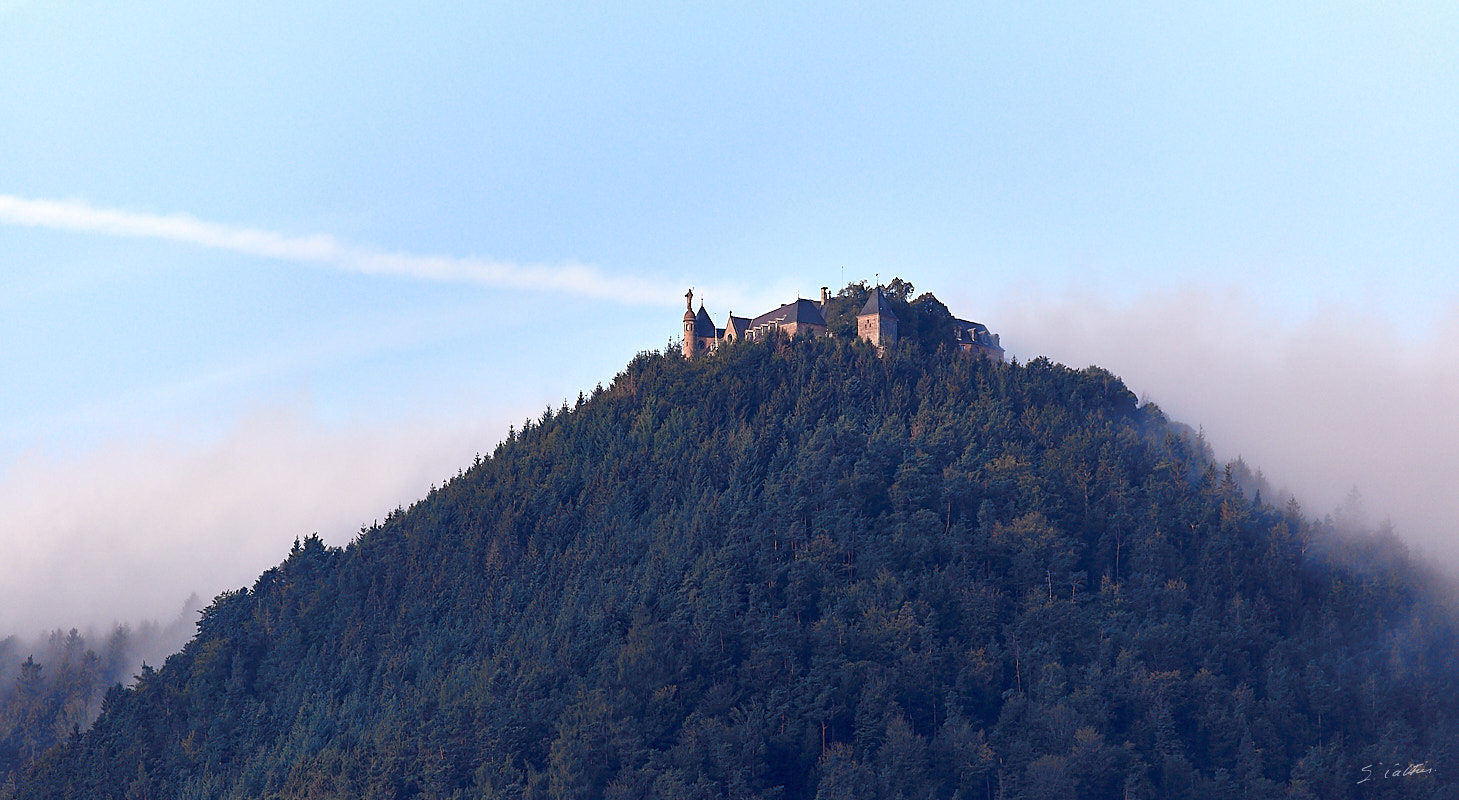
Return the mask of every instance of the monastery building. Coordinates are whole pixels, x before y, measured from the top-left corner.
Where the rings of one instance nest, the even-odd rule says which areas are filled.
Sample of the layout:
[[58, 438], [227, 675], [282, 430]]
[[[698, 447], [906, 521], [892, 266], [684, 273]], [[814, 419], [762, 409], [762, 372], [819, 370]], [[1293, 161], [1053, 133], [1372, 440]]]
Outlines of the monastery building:
[[[686, 292], [686, 311], [683, 317], [683, 354], [687, 359], [713, 352], [723, 343], [739, 339], [755, 340], [774, 335], [792, 337], [829, 335], [823, 310], [831, 298], [828, 287], [822, 287], [820, 301], [799, 299], [753, 318], [738, 317], [728, 313], [725, 327], [717, 327], [701, 302], [698, 312], [693, 311], [693, 290]], [[867, 340], [883, 351], [898, 342], [898, 319], [889, 300], [879, 286], [872, 289], [857, 318], [857, 338]], [[954, 344], [961, 350], [1001, 363], [1004, 353], [997, 334], [991, 334], [983, 324], [953, 318]]]

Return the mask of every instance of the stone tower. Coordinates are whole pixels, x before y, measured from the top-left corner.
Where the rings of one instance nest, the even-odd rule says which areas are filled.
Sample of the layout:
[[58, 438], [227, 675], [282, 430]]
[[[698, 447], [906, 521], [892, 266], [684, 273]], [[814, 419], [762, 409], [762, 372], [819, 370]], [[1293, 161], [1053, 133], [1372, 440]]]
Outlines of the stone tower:
[[879, 286], [872, 290], [866, 303], [857, 318], [858, 328], [858, 337], [867, 340], [883, 351], [887, 346], [895, 344], [898, 338], [898, 321]]
[[692, 307], [693, 292], [691, 288], [686, 294], [686, 311], [683, 318], [683, 338], [682, 351], [685, 359], [693, 359], [697, 353], [696, 320]]

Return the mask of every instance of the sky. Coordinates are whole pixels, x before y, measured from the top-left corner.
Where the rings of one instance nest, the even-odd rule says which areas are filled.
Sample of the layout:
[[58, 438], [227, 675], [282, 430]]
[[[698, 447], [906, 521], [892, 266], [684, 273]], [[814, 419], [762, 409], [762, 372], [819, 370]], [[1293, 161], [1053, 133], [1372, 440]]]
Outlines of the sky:
[[1356, 486], [1374, 519], [1387, 519], [1421, 553], [1459, 564], [1459, 147], [1459, 7], [1437, 3], [643, 4], [221, 3], [0, 0], [0, 631], [171, 618], [188, 598], [246, 585], [311, 532], [336, 545], [455, 475], [523, 419], [610, 381], [634, 354], [672, 341], [689, 286], [715, 316], [750, 314], [851, 281], [900, 276], [998, 333], [1011, 356], [1107, 367], [1174, 418], [1204, 430], [1220, 458], [1243, 458], [1321, 517]]

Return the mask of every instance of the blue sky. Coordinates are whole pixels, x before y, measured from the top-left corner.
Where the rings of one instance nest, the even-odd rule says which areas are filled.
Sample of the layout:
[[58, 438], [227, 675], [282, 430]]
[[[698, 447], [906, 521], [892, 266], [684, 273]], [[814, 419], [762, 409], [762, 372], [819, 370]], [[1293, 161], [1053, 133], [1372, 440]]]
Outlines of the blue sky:
[[[0, 548], [10, 549], [0, 602], [16, 609], [37, 575], [57, 592], [137, 595], [135, 603], [89, 599], [12, 613], [0, 626], [165, 613], [171, 597], [237, 586], [282, 556], [293, 537], [317, 530], [335, 544], [492, 447], [508, 424], [607, 380], [637, 351], [663, 346], [675, 332], [684, 287], [697, 286], [714, 314], [753, 312], [845, 281], [900, 274], [1000, 333], [1013, 355], [1109, 366], [1175, 415], [1206, 428], [1224, 456], [1244, 455], [1323, 506], [1356, 483], [1413, 538], [1443, 550], [1459, 509], [1428, 498], [1459, 481], [1459, 440], [1451, 431], [1459, 326], [1459, 148], [1459, 10], [1440, 3], [1019, 4], [546, 4], [136, 3], [0, 0], [0, 483]], [[1390, 411], [1377, 426], [1351, 422], [1374, 407]], [[94, 567], [77, 553], [108, 552]]]

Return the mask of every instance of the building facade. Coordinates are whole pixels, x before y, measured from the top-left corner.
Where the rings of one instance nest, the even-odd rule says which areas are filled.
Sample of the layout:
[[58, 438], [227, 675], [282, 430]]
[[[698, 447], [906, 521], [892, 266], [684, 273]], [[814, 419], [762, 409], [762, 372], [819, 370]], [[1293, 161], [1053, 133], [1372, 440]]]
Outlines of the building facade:
[[[686, 293], [686, 310], [683, 316], [683, 356], [691, 359], [703, 354], [713, 352], [723, 343], [738, 340], [756, 340], [774, 336], [784, 336], [788, 338], [825, 336], [829, 333], [824, 311], [830, 299], [829, 289], [822, 286], [819, 301], [799, 299], [753, 318], [739, 317], [730, 312], [724, 328], [716, 327], [701, 301], [698, 311], [694, 310], [692, 289]], [[872, 289], [857, 318], [857, 338], [865, 340], [884, 352], [899, 341], [899, 320], [890, 301], [879, 286]], [[954, 319], [954, 344], [961, 350], [999, 362], [1004, 359], [998, 336], [979, 323]]]
[[991, 333], [983, 324], [954, 318], [954, 341], [959, 349], [988, 359], [995, 362], [1003, 362], [1005, 352], [1000, 343], [1000, 335]]

